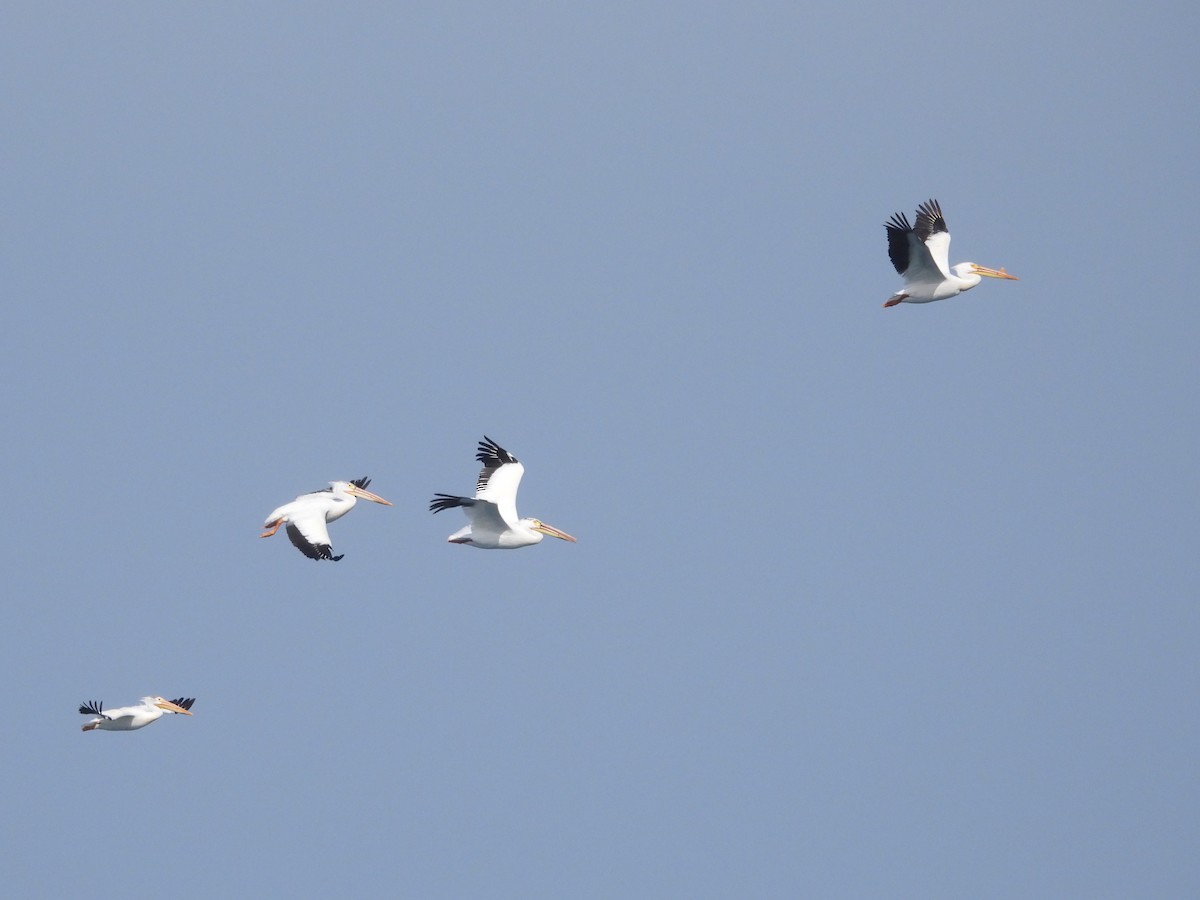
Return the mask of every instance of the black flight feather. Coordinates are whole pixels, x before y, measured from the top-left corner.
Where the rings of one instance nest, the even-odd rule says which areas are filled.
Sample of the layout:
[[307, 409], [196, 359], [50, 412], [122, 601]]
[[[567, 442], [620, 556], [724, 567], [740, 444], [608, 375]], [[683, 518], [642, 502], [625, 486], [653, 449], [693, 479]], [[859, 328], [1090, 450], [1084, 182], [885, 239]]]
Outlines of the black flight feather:
[[325, 544], [317, 545], [309, 543], [294, 525], [288, 524], [286, 529], [289, 538], [295, 547], [301, 551], [306, 557], [316, 560], [327, 560], [338, 561], [342, 559], [344, 554], [336, 556], [332, 555], [331, 545]]
[[888, 236], [888, 251], [890, 260], [898, 273], [903, 275], [910, 265], [910, 234], [923, 245], [932, 235], [949, 231], [937, 200], [932, 198], [918, 206], [915, 226], [911, 225], [907, 217], [903, 212], [895, 213], [885, 224]]
[[931, 235], [943, 232], [949, 232], [937, 200], [931, 198], [925, 203], [919, 205], [914, 230], [916, 236], [923, 244]]
[[908, 237], [913, 230], [906, 215], [901, 211], [893, 215], [885, 225], [887, 232], [889, 257], [894, 267], [899, 274], [903, 274], [909, 264], [909, 248]]
[[516, 457], [511, 454], [485, 435], [484, 440], [479, 443], [476, 459], [484, 465], [477, 480], [477, 493], [483, 491], [486, 487], [492, 474], [504, 464], [517, 463]]
[[495, 468], [505, 464], [519, 462], [516, 458], [485, 435], [483, 440], [478, 445], [477, 460], [489, 468]]
[[460, 496], [441, 494], [435, 494], [435, 499], [431, 501], [429, 507], [431, 512], [436, 513], [446, 509], [473, 506], [476, 502], [474, 499]]

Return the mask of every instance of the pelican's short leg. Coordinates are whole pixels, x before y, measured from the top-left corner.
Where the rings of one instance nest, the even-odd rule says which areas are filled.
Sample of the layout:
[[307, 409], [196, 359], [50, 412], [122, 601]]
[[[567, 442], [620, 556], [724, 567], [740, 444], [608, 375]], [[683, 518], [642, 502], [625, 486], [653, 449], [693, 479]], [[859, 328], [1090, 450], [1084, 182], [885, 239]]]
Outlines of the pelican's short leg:
[[260, 538], [270, 537], [274, 535], [282, 524], [284, 519], [276, 519], [273, 523], [270, 523], [270, 529], [259, 535]]

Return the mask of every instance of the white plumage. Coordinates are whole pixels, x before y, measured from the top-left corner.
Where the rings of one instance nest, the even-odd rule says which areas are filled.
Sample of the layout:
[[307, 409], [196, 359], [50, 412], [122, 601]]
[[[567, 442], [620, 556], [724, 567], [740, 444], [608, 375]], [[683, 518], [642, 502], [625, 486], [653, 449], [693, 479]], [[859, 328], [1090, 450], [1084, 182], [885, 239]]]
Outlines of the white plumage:
[[127, 731], [139, 729], [157, 720], [165, 714], [181, 714], [191, 716], [190, 709], [194, 702], [194, 698], [178, 698], [170, 701], [154, 695], [141, 698], [140, 704], [104, 710], [101, 701], [93, 701], [81, 705], [78, 711], [82, 714], [95, 716], [89, 722], [82, 726], [83, 731], [99, 730], [120, 731]]
[[478, 447], [477, 460], [484, 465], [477, 480], [477, 490], [474, 498], [436, 493], [429, 506], [433, 513], [452, 508], [462, 508], [470, 521], [469, 525], [450, 536], [447, 540], [452, 543], [465, 544], [482, 549], [513, 549], [540, 543], [544, 534], [575, 543], [576, 538], [534, 518], [519, 518], [516, 509], [516, 494], [525, 469], [517, 459], [485, 435]]
[[390, 506], [390, 502], [367, 490], [371, 478], [364, 477], [350, 482], [332, 481], [329, 488], [299, 496], [295, 500], [276, 509], [267, 518], [263, 526], [267, 529], [259, 537], [270, 537], [285, 523], [289, 539], [308, 559], [340, 561], [344, 555], [333, 555], [327, 524], [345, 515], [355, 506], [358, 498]]
[[883, 305], [889, 307], [902, 303], [926, 303], [951, 297], [970, 289], [979, 284], [983, 276], [1018, 281], [1002, 269], [997, 270], [967, 262], [950, 267], [947, 262], [950, 236], [938, 202], [931, 199], [918, 207], [915, 226], [911, 226], [904, 212], [895, 213], [886, 224], [889, 256], [896, 270], [904, 278], [904, 288], [891, 296]]

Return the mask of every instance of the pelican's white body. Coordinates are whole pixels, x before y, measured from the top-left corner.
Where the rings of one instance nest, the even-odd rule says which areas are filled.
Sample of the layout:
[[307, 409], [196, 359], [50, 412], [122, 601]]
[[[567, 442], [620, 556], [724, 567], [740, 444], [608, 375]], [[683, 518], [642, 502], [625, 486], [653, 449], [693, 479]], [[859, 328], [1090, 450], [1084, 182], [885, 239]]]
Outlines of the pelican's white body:
[[482, 549], [514, 549], [540, 543], [545, 535], [533, 529], [534, 519], [520, 519], [510, 525], [498, 515], [496, 505], [489, 503], [478, 503], [471, 507], [464, 507], [464, 511], [471, 523], [448, 537], [448, 542], [465, 544]]
[[160, 697], [144, 697], [138, 705], [105, 710], [81, 727], [83, 731], [91, 730], [128, 731], [142, 728], [167, 714], [190, 713], [177, 707], [173, 708], [164, 708], [158, 704], [174, 705]]
[[[274, 510], [265, 520], [264, 527], [269, 527], [277, 521], [299, 525], [303, 522], [319, 523], [323, 527], [327, 523], [337, 520], [349, 512], [357, 503], [357, 497], [346, 492], [347, 482], [331, 482], [331, 490], [300, 495], [294, 500]], [[328, 533], [326, 529], [323, 534], [323, 543], [328, 543]]]
[[953, 297], [980, 284], [983, 276], [1012, 280], [1018, 280], [1001, 269], [997, 270], [967, 262], [950, 267], [948, 263], [950, 236], [937, 200], [931, 199], [918, 207], [915, 227], [909, 225], [906, 215], [898, 212], [885, 225], [888, 231], [889, 255], [896, 270], [904, 279], [904, 288], [894, 293], [883, 305], [889, 307], [901, 303], [927, 303]]
[[342, 517], [354, 508], [359, 497], [390, 507], [391, 503], [365, 489], [371, 479], [365, 477], [357, 482], [333, 481], [328, 489], [301, 495], [291, 502], [276, 509], [265, 520], [264, 527], [270, 530], [259, 537], [270, 537], [282, 525], [286, 524], [289, 539], [306, 556], [313, 559], [339, 560], [343, 557], [333, 555], [327, 524]]
[[477, 491], [474, 499], [449, 495], [437, 495], [430, 508], [435, 512], [454, 507], [461, 507], [471, 523], [447, 538], [448, 542], [468, 545], [481, 549], [515, 549], [540, 543], [546, 534], [575, 543], [575, 538], [533, 517], [519, 518], [516, 509], [516, 494], [524, 472], [524, 466], [510, 454], [485, 436], [476, 458], [485, 465], [477, 481]]
[[950, 298], [981, 284], [982, 277], [974, 272], [975, 264], [967, 262], [955, 265], [949, 274], [943, 275], [940, 270], [933, 272], [924, 267], [919, 268], [914, 272], [912, 267], [904, 274], [905, 288], [894, 295], [901, 297], [901, 302], [914, 303], [925, 303]]

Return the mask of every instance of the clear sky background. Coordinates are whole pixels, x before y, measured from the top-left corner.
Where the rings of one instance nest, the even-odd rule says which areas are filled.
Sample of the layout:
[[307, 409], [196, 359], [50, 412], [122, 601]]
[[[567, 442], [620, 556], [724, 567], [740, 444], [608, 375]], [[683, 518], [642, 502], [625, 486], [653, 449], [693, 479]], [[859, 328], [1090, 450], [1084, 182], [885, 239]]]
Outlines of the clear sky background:
[[[5, 591], [0, 642], [6, 721], [0, 782], [6, 896], [267, 896], [548, 897], [1194, 897], [1200, 892], [1197, 497], [1197, 10], [1190, 4], [634, 3], [21, 4], [0, 16], [3, 98]], [[483, 552], [444, 543], [464, 517], [426, 512], [434, 491], [470, 493], [485, 432], [526, 463], [518, 507], [579, 537], [515, 552]], [[934, 305], [880, 308], [897, 286], [881, 223], [931, 196], [940, 199], [953, 235], [950, 258], [1004, 267], [1019, 276]], [[283, 537], [256, 539], [266, 513], [300, 493], [364, 474], [394, 508], [363, 504], [331, 529], [340, 564], [307, 561]], [[81, 733], [80, 701], [124, 705], [147, 693], [197, 697], [194, 712], [131, 734]]]

